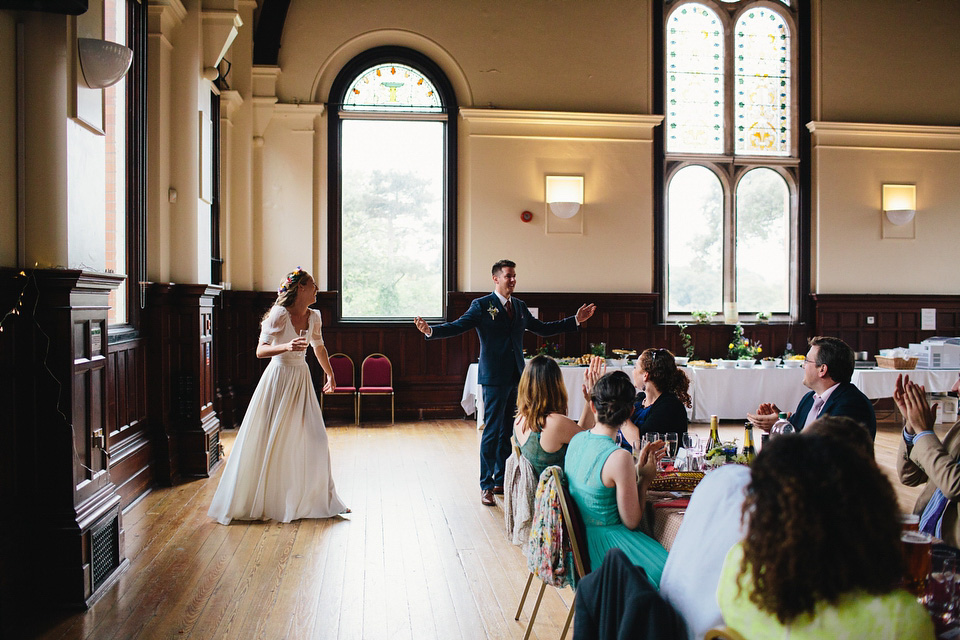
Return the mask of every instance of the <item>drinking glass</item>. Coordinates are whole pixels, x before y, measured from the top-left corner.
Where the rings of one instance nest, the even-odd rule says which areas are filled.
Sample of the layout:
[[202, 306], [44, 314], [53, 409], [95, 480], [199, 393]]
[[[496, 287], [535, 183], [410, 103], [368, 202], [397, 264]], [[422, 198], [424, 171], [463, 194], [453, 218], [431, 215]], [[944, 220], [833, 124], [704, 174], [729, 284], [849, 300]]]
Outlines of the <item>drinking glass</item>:
[[683, 434], [683, 445], [685, 449], [689, 452], [695, 450], [699, 448], [699, 437], [696, 433], [687, 433]]
[[661, 440], [661, 435], [656, 432], [649, 432], [643, 435], [644, 444], [651, 443]]
[[945, 549], [930, 549], [930, 572], [926, 582], [925, 604], [930, 613], [947, 621], [953, 614], [956, 607], [957, 558], [954, 553]]
[[668, 451], [668, 457], [675, 458], [677, 455], [679, 443], [679, 433], [666, 433], [664, 436]]
[[901, 542], [906, 571], [904, 578], [904, 587], [919, 599], [923, 598], [925, 591], [925, 585], [927, 576], [930, 572], [931, 561], [930, 552], [933, 536], [927, 533], [918, 531], [903, 531], [901, 535]]
[[900, 515], [900, 520], [902, 531], [918, 531], [919, 527], [919, 515], [910, 513], [904, 513]]
[[634, 463], [636, 464], [639, 460], [641, 451], [645, 443], [642, 437], [641, 439], [637, 440], [632, 443]]

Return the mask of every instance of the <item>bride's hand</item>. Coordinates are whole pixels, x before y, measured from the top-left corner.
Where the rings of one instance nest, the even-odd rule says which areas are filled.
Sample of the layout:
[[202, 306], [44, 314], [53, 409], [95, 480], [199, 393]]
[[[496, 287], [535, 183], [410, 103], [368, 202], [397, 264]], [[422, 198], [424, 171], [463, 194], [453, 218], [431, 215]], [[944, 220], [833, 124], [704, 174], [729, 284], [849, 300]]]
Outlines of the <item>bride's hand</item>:
[[323, 392], [327, 393], [331, 393], [335, 392], [336, 387], [336, 383], [335, 379], [333, 375], [327, 375], [327, 379], [325, 384], [323, 388]]
[[286, 345], [288, 351], [304, 351], [307, 349], [308, 345], [307, 339], [304, 337], [296, 337]]

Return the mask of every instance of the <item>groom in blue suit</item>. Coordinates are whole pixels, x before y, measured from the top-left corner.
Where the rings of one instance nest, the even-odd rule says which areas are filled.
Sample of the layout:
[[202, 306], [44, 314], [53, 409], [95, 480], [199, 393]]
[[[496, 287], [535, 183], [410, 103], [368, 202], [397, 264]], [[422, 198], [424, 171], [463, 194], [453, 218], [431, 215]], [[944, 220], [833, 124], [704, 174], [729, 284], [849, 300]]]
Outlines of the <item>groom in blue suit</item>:
[[503, 492], [505, 462], [511, 451], [512, 418], [516, 407], [518, 382], [524, 367], [522, 340], [524, 332], [528, 330], [540, 336], [549, 336], [578, 330], [579, 325], [593, 315], [596, 306], [592, 304], [581, 306], [576, 315], [558, 321], [542, 322], [533, 316], [522, 301], [513, 297], [516, 280], [515, 262], [500, 259], [491, 269], [496, 290], [489, 295], [473, 300], [468, 310], [456, 321], [430, 326], [420, 317], [415, 318], [416, 327], [429, 339], [448, 338], [475, 328], [480, 338], [479, 372], [478, 381], [482, 387], [485, 421], [480, 447], [480, 483], [482, 504], [489, 506], [495, 505], [493, 494]]

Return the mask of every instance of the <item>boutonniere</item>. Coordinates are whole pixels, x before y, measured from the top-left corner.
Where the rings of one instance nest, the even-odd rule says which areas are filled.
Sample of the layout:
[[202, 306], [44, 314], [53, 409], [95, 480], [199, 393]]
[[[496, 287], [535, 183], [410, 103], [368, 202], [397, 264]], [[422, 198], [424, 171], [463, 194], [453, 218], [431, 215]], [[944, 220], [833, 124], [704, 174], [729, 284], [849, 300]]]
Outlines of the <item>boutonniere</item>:
[[499, 308], [498, 310], [492, 302], [491, 302], [487, 310], [493, 320], [495, 320], [498, 313], [499, 313]]

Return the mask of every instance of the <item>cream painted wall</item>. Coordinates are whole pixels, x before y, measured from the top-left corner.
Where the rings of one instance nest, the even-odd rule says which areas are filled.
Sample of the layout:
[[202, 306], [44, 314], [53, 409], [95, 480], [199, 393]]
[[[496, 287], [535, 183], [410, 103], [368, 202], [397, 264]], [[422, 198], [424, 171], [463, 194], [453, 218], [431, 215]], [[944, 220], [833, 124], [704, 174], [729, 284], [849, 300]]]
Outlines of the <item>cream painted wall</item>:
[[457, 95], [463, 106], [493, 106], [498, 108], [627, 113], [648, 113], [651, 105], [649, 28], [650, 2], [619, 0], [559, 3], [554, 0], [526, 0], [510, 2], [491, 2], [483, 0], [407, 0], [403, 2], [314, 0], [310, 2], [292, 2], [287, 14], [278, 62], [283, 71], [276, 90], [281, 102], [326, 102], [326, 92], [313, 93], [320, 73], [334, 76], [345, 61], [368, 46], [351, 47], [351, 42], [375, 30], [395, 30], [416, 34], [446, 52], [466, 77], [473, 96]]
[[960, 123], [960, 3], [953, 0], [819, 0], [819, 33], [822, 62], [820, 69], [821, 112], [814, 111], [814, 117], [822, 121], [954, 125]]
[[[918, 293], [955, 295], [960, 288], [960, 252], [956, 251], [960, 227], [960, 127], [886, 127], [822, 123], [816, 123], [814, 135], [815, 206], [813, 228], [815, 252], [813, 258], [813, 289], [820, 293], [910, 294]], [[881, 190], [884, 183], [917, 185], [917, 208], [914, 239], [881, 237]]]
[[263, 207], [262, 226], [257, 232], [255, 240], [263, 249], [263, 267], [259, 276], [264, 289], [272, 289], [279, 285], [285, 275], [298, 266], [313, 272], [317, 271], [317, 254], [314, 241], [315, 218], [314, 197], [316, 174], [314, 162], [314, 115], [281, 115], [273, 119], [264, 134], [263, 159]]
[[0, 87], [8, 88], [0, 92], [0, 266], [17, 266], [16, 189], [16, 93], [13, 89], [16, 85], [16, 69], [15, 46], [16, 40], [15, 21], [12, 12], [0, 11]]

